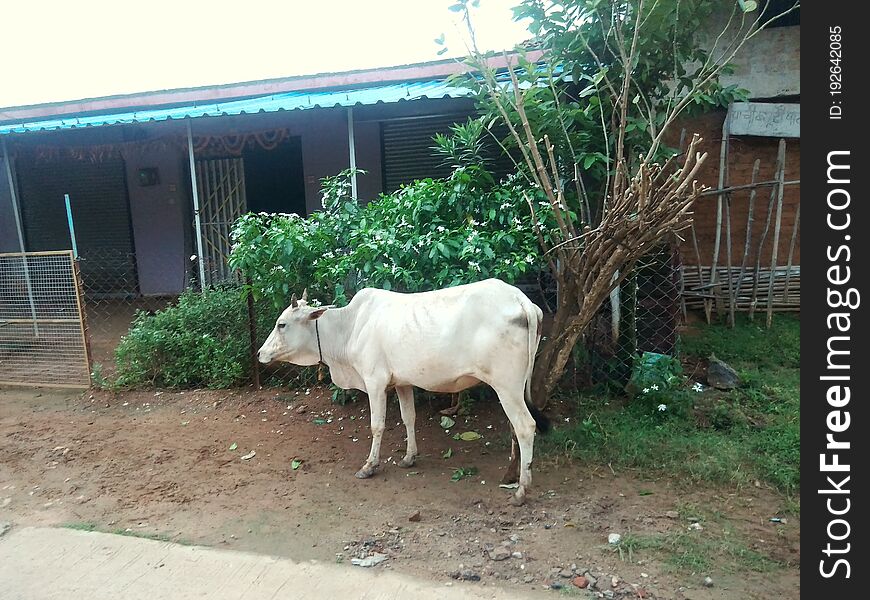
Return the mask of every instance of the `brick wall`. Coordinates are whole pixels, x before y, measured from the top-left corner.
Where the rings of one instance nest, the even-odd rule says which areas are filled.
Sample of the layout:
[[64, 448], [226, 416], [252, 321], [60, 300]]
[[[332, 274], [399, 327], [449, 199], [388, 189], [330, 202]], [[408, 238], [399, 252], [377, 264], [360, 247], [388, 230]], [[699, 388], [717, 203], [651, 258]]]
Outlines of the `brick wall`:
[[[754, 160], [760, 159], [759, 181], [774, 180], [779, 139], [743, 136], [730, 138], [728, 157], [728, 185], [735, 186], [750, 183]], [[699, 176], [700, 182], [714, 189], [718, 186], [720, 145], [725, 112], [721, 111], [688, 120], [676, 127], [677, 134], [682, 127], [686, 128], [687, 138], [695, 131], [703, 137], [703, 150], [709, 154]], [[713, 195], [700, 198], [694, 209], [695, 227], [702, 265], [711, 265], [715, 244], [717, 205], [717, 197]], [[732, 265], [738, 267], [743, 256], [750, 191], [732, 192], [731, 210]], [[800, 185], [785, 186], [777, 264], [783, 267], [786, 263], [797, 209], [800, 199]], [[759, 240], [764, 228], [771, 193], [776, 187], [758, 188], [756, 196], [750, 250], [747, 265], [755, 265]], [[798, 180], [800, 176], [800, 139], [787, 139], [786, 143], [785, 180]], [[770, 267], [776, 210], [775, 201], [766, 242], [761, 250], [761, 267]], [[683, 263], [694, 265], [698, 262], [687, 230], [683, 236], [687, 240], [680, 245]], [[726, 266], [725, 221], [723, 208], [722, 238], [718, 265]], [[793, 258], [793, 265], [800, 265], [800, 231], [798, 231]]]

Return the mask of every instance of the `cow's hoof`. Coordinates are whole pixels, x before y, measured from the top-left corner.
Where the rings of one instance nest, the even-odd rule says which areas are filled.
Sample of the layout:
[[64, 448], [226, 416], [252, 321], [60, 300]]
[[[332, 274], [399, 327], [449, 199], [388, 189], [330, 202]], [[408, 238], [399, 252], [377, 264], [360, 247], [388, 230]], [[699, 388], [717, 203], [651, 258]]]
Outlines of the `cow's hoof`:
[[416, 457], [405, 457], [399, 461], [398, 466], [404, 468], [408, 468], [414, 466], [416, 461]]
[[525, 503], [525, 491], [520, 487], [515, 494], [510, 497], [509, 503], [514, 506], [523, 506]]
[[375, 467], [364, 467], [359, 470], [355, 475], [358, 479], [366, 479], [372, 477], [375, 473], [378, 467], [374, 466]]

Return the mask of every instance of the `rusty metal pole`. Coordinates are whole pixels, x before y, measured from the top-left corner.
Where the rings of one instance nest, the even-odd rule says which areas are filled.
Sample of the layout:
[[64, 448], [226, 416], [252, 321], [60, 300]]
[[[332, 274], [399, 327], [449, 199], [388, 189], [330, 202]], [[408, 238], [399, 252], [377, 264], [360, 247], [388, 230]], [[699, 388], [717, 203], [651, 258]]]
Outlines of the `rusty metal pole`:
[[246, 277], [246, 291], [249, 327], [252, 378], [255, 389], [260, 389], [260, 384], [259, 361], [257, 355], [258, 350], [257, 346], [256, 321], [252, 288], [252, 282], [250, 277]]

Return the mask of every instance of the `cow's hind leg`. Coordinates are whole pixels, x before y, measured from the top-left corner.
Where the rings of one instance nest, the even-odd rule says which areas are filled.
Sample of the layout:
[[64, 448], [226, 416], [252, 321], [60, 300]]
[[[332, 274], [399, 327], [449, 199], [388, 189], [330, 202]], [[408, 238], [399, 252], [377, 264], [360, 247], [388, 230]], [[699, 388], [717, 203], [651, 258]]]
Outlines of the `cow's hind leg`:
[[533, 445], [536, 426], [535, 421], [525, 404], [523, 387], [516, 389], [496, 389], [497, 394], [515, 433], [519, 447], [520, 465], [519, 485], [511, 503], [515, 505], [521, 505], [525, 502], [526, 489], [531, 485], [531, 472], [530, 468], [533, 456]]
[[519, 479], [519, 459], [518, 444], [516, 434], [511, 426], [511, 448], [510, 461], [506, 471], [500, 483], [503, 484], [509, 484], [518, 483]]
[[385, 386], [377, 385], [369, 385], [367, 382], [366, 387], [370, 402], [372, 441], [371, 451], [367, 461], [360, 470], [356, 473], [356, 477], [362, 479], [371, 477], [377, 469], [379, 464], [379, 454], [381, 442], [385, 426], [386, 404], [386, 393]]
[[396, 390], [399, 401], [402, 419], [406, 429], [407, 437], [407, 449], [406, 454], [403, 459], [399, 462], [399, 467], [409, 467], [413, 466], [418, 452], [417, 449], [415, 433], [415, 411], [413, 387], [409, 386], [399, 386]]

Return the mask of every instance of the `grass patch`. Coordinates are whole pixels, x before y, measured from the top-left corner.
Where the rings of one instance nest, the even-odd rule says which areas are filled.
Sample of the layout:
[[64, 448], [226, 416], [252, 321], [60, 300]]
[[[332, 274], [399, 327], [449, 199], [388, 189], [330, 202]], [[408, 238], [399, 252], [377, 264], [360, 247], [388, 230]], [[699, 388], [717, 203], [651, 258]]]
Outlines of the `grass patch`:
[[737, 314], [735, 328], [729, 328], [720, 323], [707, 324], [703, 322], [695, 324], [680, 339], [681, 353], [686, 356], [707, 357], [712, 353], [722, 360], [755, 364], [760, 368], [779, 367], [800, 368], [800, 326], [799, 317], [788, 314], [775, 315], [770, 329], [765, 328], [762, 318], [751, 322], [745, 314]]
[[[694, 481], [741, 484], [763, 481], [791, 497], [799, 489], [799, 403], [799, 321], [796, 317], [778, 315], [769, 331], [741, 317], [733, 330], [724, 326], [702, 324], [683, 336], [681, 348], [685, 359], [696, 360], [714, 354], [737, 370], [743, 382], [740, 388], [729, 392], [709, 390], [699, 393], [691, 391], [688, 384], [660, 401], [668, 406], [667, 411], [659, 411], [648, 403], [616, 397], [582, 396], [577, 398], [577, 412], [570, 426], [559, 427], [540, 441], [544, 453], [559, 454], [591, 463], [608, 464], [615, 469], [640, 470], [646, 476], [679, 476]], [[679, 406], [689, 407], [679, 412], [672, 409]]]
[[659, 557], [668, 565], [678, 571], [700, 573], [709, 572], [713, 565], [731, 572], [738, 572], [748, 570], [759, 572], [767, 572], [780, 567], [780, 563], [757, 551], [752, 549], [742, 540], [736, 537], [733, 531], [725, 530], [721, 536], [712, 537], [705, 532], [681, 531], [655, 535], [641, 535], [627, 534], [614, 549], [624, 561], [635, 562], [637, 558], [648, 553]]

